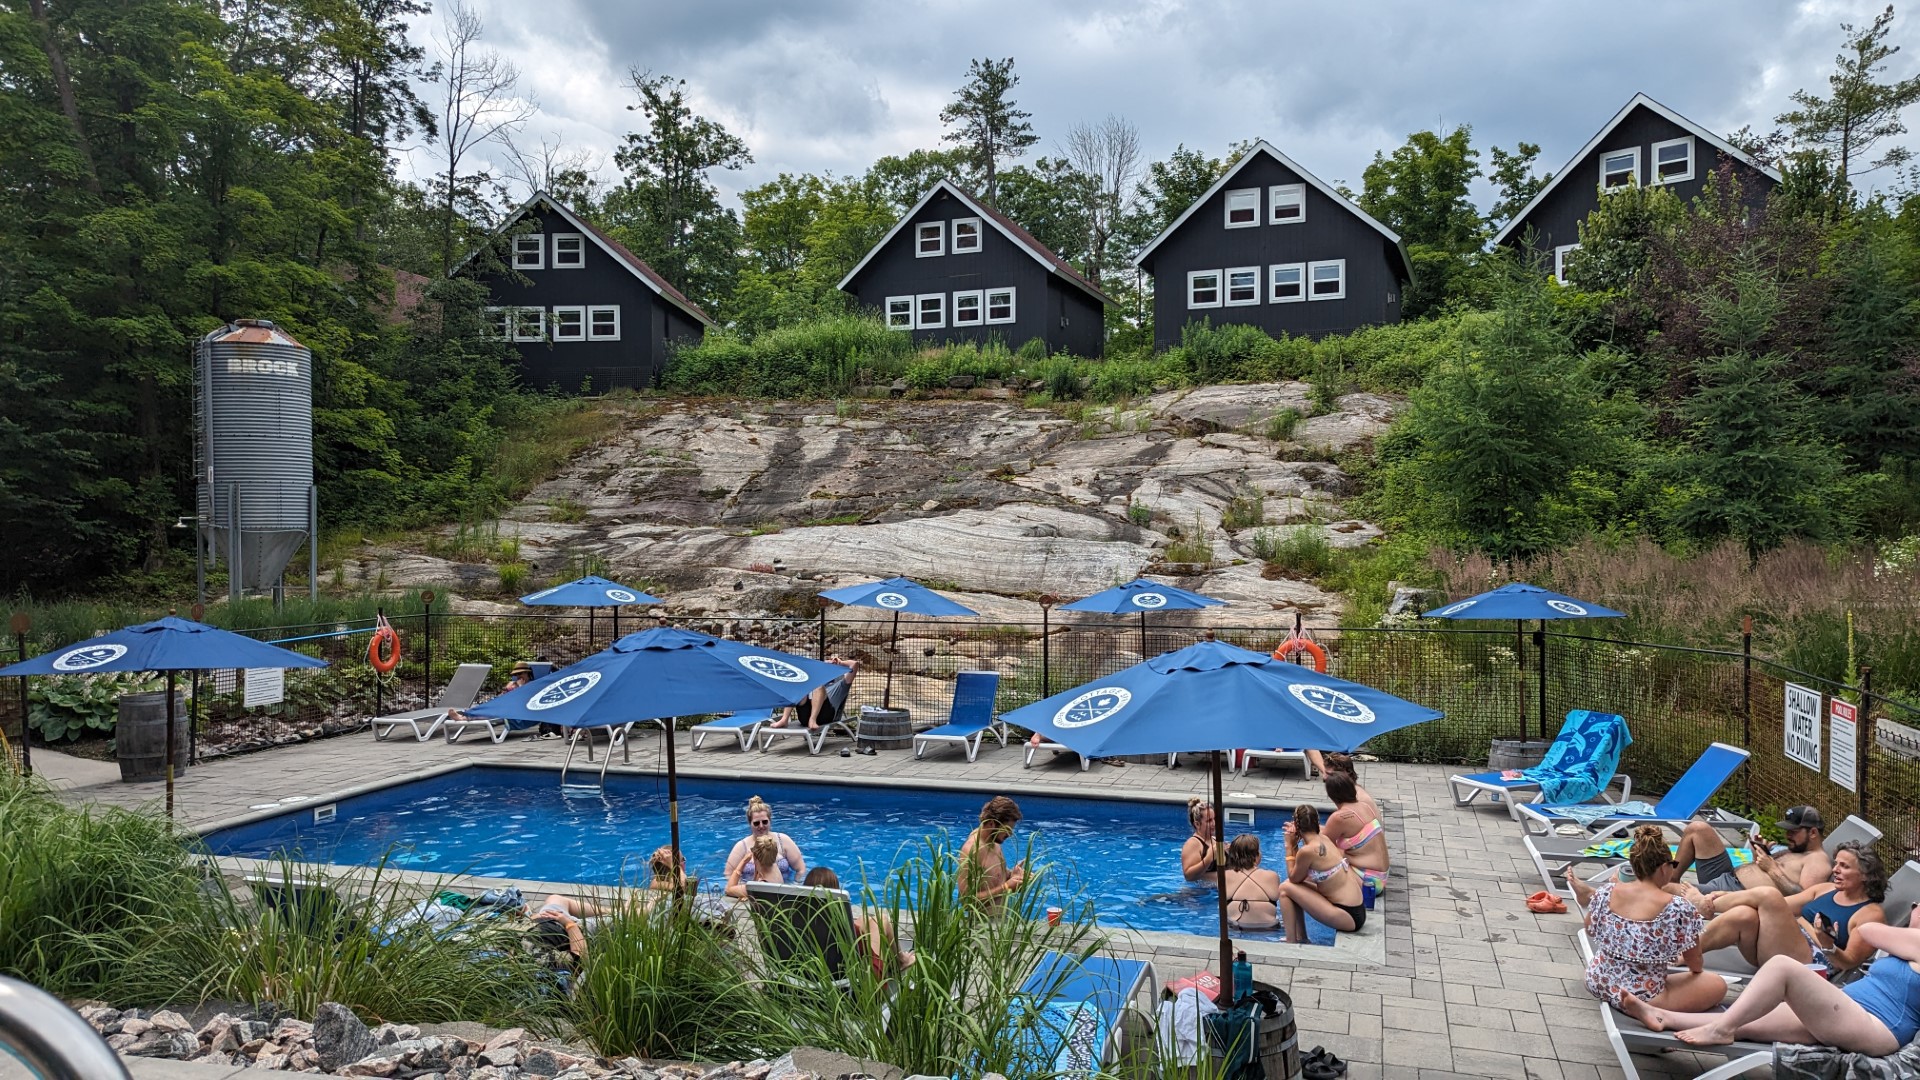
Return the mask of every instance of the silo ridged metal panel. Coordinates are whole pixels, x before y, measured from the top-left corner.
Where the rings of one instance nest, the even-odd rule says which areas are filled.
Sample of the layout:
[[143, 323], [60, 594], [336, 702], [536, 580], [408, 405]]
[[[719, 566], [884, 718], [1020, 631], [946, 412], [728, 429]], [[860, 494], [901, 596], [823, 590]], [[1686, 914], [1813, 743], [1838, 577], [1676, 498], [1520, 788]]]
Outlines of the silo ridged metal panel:
[[244, 588], [271, 586], [308, 533], [310, 489], [313, 483], [311, 352], [285, 332], [265, 323], [230, 325], [207, 335], [196, 345], [196, 385], [198, 506], [219, 558], [230, 551], [231, 501], [237, 487], [243, 563], [239, 570]]

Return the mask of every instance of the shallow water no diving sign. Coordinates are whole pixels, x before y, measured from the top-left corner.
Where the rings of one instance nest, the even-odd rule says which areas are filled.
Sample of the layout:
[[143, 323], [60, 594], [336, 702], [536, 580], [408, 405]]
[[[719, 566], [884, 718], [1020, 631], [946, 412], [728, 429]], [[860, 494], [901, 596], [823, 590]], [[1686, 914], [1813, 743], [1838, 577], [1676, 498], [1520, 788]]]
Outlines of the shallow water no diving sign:
[[1821, 715], [1822, 695], [1819, 691], [1787, 682], [1784, 691], [1784, 752], [1787, 757], [1817, 771], [1822, 769], [1822, 730]]

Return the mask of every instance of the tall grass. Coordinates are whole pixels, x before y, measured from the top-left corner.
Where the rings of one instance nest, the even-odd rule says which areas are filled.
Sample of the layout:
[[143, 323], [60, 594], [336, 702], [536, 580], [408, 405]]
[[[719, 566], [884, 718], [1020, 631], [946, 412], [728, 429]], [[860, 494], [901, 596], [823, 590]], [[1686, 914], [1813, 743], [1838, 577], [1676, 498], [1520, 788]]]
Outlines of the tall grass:
[[768, 1049], [773, 1020], [762, 990], [750, 980], [746, 956], [728, 932], [697, 918], [693, 903], [668, 901], [621, 909], [606, 918], [593, 934], [570, 1013], [575, 1027], [602, 1055], [678, 1059], [753, 1058]]

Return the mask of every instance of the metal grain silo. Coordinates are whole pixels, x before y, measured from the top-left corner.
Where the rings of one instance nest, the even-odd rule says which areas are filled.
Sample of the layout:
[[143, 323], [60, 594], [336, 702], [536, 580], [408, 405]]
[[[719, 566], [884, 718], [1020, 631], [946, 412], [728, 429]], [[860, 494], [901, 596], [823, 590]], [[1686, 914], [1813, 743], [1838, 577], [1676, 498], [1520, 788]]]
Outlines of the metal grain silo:
[[289, 559], [305, 541], [309, 544], [310, 591], [317, 591], [317, 499], [313, 480], [312, 353], [272, 322], [241, 320], [209, 333], [195, 345], [195, 458], [199, 539], [202, 554], [228, 562], [231, 594], [276, 586]]

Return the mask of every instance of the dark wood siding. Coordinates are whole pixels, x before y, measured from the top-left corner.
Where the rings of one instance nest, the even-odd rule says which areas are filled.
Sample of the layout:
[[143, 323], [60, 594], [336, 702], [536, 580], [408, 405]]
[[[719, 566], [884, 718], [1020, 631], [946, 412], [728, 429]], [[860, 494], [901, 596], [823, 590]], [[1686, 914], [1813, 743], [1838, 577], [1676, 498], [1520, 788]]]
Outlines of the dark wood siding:
[[[1505, 245], [1517, 247], [1528, 243], [1544, 259], [1546, 272], [1552, 273], [1552, 257], [1555, 246], [1578, 243], [1578, 226], [1598, 205], [1601, 158], [1608, 153], [1633, 148], [1639, 149], [1639, 183], [1650, 185], [1653, 173], [1652, 147], [1656, 143], [1684, 137], [1694, 137], [1694, 166], [1692, 179], [1671, 182], [1669, 188], [1685, 202], [1697, 197], [1724, 157], [1714, 146], [1651, 109], [1639, 104], [1588, 154], [1571, 165], [1553, 190], [1521, 219], [1518, 227], [1506, 237]], [[1753, 207], [1763, 207], [1775, 183], [1770, 177], [1735, 159], [1732, 166], [1741, 185], [1742, 201]]]
[[[899, 230], [845, 288], [862, 307], [880, 312], [883, 319], [888, 296], [945, 295], [945, 328], [910, 330], [917, 344], [1000, 340], [1014, 350], [1035, 337], [1044, 341], [1050, 351], [1070, 351], [1083, 356], [1100, 356], [1104, 330], [1100, 304], [1044, 267], [1031, 253], [1002, 234], [989, 219], [981, 217], [982, 243], [979, 252], [953, 254], [951, 221], [978, 216], [964, 202], [942, 189]], [[1016, 290], [1013, 322], [957, 328], [952, 325], [954, 293], [1012, 287]], [[946, 254], [921, 258], [914, 254], [918, 224], [944, 222]]]
[[[1255, 325], [1275, 335], [1320, 336], [1399, 321], [1403, 271], [1397, 249], [1383, 234], [1353, 212], [1351, 206], [1327, 196], [1264, 151], [1245, 165], [1222, 189], [1204, 201], [1184, 223], [1155, 249], [1146, 267], [1154, 278], [1155, 345], [1162, 350], [1180, 342], [1183, 327], [1190, 321]], [[1308, 263], [1345, 259], [1345, 299], [1272, 304], [1267, 302], [1267, 268], [1277, 264]], [[1259, 303], [1249, 306], [1188, 308], [1188, 272], [1259, 266], [1260, 272]], [[1270, 186], [1302, 183], [1305, 188], [1305, 221], [1290, 224], [1268, 224]], [[1225, 228], [1226, 201], [1230, 192], [1248, 189], [1258, 191], [1256, 225], [1243, 228]]]
[[515, 342], [524, 381], [531, 387], [576, 392], [587, 385], [594, 393], [616, 387], [644, 388], [654, 384], [665, 360], [664, 340], [673, 332], [699, 337], [699, 324], [665, 302], [621, 262], [596, 245], [591, 235], [584, 235], [585, 265], [579, 269], [553, 269], [553, 235], [575, 231], [562, 217], [542, 208], [528, 212], [540, 218], [540, 231], [545, 237], [544, 269], [518, 271], [527, 280], [526, 284], [504, 277], [487, 280], [493, 305], [540, 307], [550, 312], [555, 307], [619, 305], [621, 329], [619, 341]]

